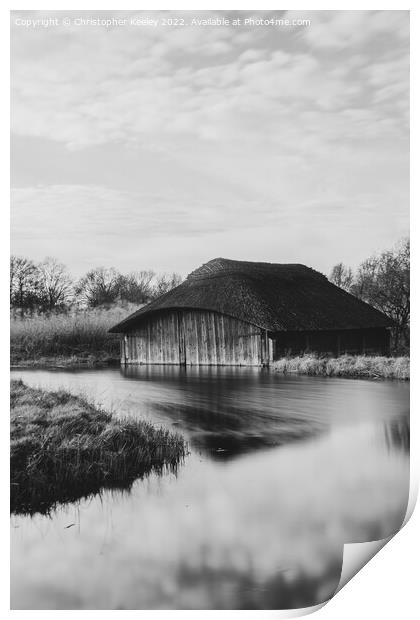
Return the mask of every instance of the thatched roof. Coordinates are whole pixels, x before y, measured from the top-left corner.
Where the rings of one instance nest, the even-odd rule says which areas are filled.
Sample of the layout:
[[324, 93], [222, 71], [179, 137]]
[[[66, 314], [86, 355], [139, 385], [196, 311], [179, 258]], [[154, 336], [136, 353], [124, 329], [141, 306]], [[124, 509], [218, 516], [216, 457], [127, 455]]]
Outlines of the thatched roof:
[[331, 283], [319, 272], [300, 264], [279, 264], [238, 261], [221, 258], [216, 258], [196, 269], [178, 286], [142, 308], [112, 328], [111, 332], [127, 332], [154, 313], [169, 309], [199, 309], [216, 311], [242, 320], [273, 332], [288, 330], [317, 330], [386, 327], [392, 325], [390, 318]]

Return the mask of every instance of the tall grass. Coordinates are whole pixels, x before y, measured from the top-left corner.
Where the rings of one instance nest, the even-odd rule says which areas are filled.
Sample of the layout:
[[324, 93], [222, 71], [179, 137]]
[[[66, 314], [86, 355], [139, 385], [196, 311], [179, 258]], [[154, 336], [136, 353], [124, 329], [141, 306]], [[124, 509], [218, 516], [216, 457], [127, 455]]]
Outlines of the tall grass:
[[162, 472], [165, 467], [174, 470], [186, 453], [186, 447], [182, 436], [154, 426], [142, 420], [118, 419], [80, 398], [63, 391], [49, 392], [28, 387], [21, 381], [11, 381], [11, 511], [16, 512], [48, 512], [56, 503], [70, 501], [98, 492], [102, 487], [128, 488], [135, 479], [151, 471]]
[[46, 315], [37, 315], [27, 318], [11, 317], [11, 363], [34, 363], [46, 358], [61, 359], [65, 361], [104, 361], [110, 358], [119, 358], [119, 339], [118, 334], [109, 334], [108, 329], [128, 315], [133, 310], [126, 307], [115, 307], [108, 309], [94, 309], [69, 313]]
[[320, 357], [313, 354], [307, 354], [299, 357], [287, 358], [283, 358], [273, 363], [273, 370], [286, 374], [293, 373], [320, 376], [330, 376], [357, 378], [388, 378], [406, 380], [410, 379], [410, 361], [409, 357], [358, 356], [344, 355], [337, 358]]

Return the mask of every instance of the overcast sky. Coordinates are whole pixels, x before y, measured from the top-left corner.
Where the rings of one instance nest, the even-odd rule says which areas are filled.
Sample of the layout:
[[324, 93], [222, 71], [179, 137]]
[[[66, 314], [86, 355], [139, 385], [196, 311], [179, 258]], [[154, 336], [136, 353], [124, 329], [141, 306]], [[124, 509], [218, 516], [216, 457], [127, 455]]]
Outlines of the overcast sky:
[[[311, 19], [310, 27], [187, 26], [181, 27], [17, 26], [16, 19], [95, 17], [169, 16], [158, 12], [13, 12], [12, 18], [12, 252], [39, 260], [50, 254], [62, 260], [76, 277], [93, 266], [114, 266], [123, 271], [147, 268], [186, 273], [213, 257], [280, 262], [300, 262], [326, 272], [339, 260], [355, 265], [372, 253], [392, 245], [408, 231], [408, 62], [409, 26], [408, 11], [360, 12], [346, 11], [290, 12], [282, 17]], [[183, 14], [184, 18], [217, 16], [213, 13]], [[249, 13], [224, 13], [228, 18], [247, 17]]]

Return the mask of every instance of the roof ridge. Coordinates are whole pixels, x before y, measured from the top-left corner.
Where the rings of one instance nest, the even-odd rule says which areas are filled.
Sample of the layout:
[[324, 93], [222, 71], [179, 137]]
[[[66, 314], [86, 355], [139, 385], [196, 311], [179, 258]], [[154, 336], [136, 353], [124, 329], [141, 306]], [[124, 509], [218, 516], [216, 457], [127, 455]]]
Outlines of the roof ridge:
[[277, 270], [277, 275], [284, 277], [291, 274], [286, 274], [289, 270], [295, 274], [304, 272], [311, 273], [311, 275], [321, 277], [326, 279], [325, 275], [301, 263], [278, 263], [258, 261], [244, 261], [219, 257], [210, 260], [188, 274], [186, 280], [193, 280], [223, 275], [241, 275], [249, 277], [253, 275], [258, 275], [258, 272], [265, 271], [265, 275], [269, 270], [274, 275]]

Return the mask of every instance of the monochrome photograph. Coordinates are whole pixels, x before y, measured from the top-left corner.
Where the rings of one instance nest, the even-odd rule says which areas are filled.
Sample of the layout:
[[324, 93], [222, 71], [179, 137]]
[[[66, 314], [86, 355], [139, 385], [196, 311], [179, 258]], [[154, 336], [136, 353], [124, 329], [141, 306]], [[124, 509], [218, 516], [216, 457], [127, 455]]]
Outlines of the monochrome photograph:
[[410, 488], [410, 306], [409, 131], [410, 11], [404, 10], [70, 10], [12, 10], [10, 14], [11, 95], [10, 330], [10, 607], [14, 610], [274, 610], [305, 614], [327, 603], [342, 587], [344, 545], [381, 541], [398, 533], [406, 519]]

